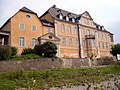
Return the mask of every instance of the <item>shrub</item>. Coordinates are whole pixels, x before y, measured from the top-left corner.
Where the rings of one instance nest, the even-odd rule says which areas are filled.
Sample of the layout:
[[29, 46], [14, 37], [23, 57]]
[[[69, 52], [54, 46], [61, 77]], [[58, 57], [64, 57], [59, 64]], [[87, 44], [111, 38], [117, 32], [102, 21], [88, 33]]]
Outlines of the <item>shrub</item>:
[[15, 56], [16, 55], [18, 50], [17, 49], [16, 47], [11, 47], [11, 56]]
[[54, 57], [55, 56], [57, 52], [57, 48], [56, 44], [55, 44], [52, 42], [48, 42], [50, 41], [46, 42], [42, 44], [43, 48], [44, 53], [43, 51], [44, 57]]
[[34, 50], [30, 48], [25, 48], [25, 50], [24, 48], [21, 54], [21, 55], [32, 54], [34, 53]]
[[0, 60], [6, 60], [10, 58], [11, 54], [11, 47], [9, 46], [1, 46], [0, 49]]
[[55, 56], [57, 52], [57, 48], [56, 44], [55, 44], [52, 42], [48, 42], [50, 41], [46, 42], [42, 44], [36, 45], [34, 48], [34, 52], [39, 55], [41, 56], [44, 55], [44, 57], [55, 57]]
[[43, 52], [43, 45], [41, 44], [37, 44], [39, 45], [35, 45], [34, 50], [35, 54], [42, 56]]
[[38, 55], [34, 54], [28, 54], [26, 55], [18, 56], [14, 56], [10, 59], [15, 60], [20, 60], [33, 59], [37, 59], [42, 58]]

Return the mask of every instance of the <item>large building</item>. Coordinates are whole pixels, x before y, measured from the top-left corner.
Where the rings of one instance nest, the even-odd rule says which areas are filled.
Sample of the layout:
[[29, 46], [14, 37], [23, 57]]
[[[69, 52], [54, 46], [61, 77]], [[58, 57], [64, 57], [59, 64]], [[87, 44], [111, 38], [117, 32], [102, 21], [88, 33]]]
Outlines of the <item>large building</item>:
[[20, 54], [24, 48], [33, 48], [36, 44], [40, 44], [45, 42], [47, 41], [51, 41], [57, 44], [58, 48], [58, 51], [57, 56], [65, 58], [83, 58], [90, 57], [92, 53], [93, 54], [97, 57], [100, 58], [98, 57], [110, 56], [110, 49], [112, 44], [114, 43], [113, 38], [113, 34], [108, 31], [102, 26], [93, 21], [93, 20], [89, 13], [86, 11], [83, 13], [78, 15], [68, 11], [63, 10], [58, 8], [54, 5], [45, 12], [42, 16], [38, 17], [38, 16], [36, 13], [25, 7], [24, 7], [18, 11], [18, 12], [5, 22], [5, 23], [0, 29], [0, 45], [8, 45], [13, 46], [18, 48], [18, 54]]

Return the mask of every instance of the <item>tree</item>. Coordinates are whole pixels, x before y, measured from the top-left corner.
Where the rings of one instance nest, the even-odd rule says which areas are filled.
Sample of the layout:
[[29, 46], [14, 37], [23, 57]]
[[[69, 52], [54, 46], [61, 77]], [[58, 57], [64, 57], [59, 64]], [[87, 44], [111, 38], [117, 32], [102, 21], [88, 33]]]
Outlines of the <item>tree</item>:
[[11, 54], [11, 47], [9, 46], [1, 46], [0, 49], [0, 60], [6, 60], [10, 58]]
[[117, 45], [113, 45], [111, 49], [111, 53], [112, 55], [117, 57], [117, 54], [120, 54], [120, 44], [115, 44]]
[[57, 51], [57, 47], [55, 43], [49, 41], [42, 44], [39, 44], [34, 47], [34, 52], [39, 55], [42, 56], [43, 55], [45, 57], [54, 57], [56, 55]]
[[35, 54], [40, 55], [38, 56], [42, 56], [43, 52], [43, 45], [41, 44], [37, 44], [39, 45], [35, 45], [34, 50]]
[[47, 42], [46, 42], [42, 44], [43, 46], [43, 53], [44, 57], [54, 57], [56, 55], [58, 47], [57, 49], [57, 47], [55, 43], [49, 41]]

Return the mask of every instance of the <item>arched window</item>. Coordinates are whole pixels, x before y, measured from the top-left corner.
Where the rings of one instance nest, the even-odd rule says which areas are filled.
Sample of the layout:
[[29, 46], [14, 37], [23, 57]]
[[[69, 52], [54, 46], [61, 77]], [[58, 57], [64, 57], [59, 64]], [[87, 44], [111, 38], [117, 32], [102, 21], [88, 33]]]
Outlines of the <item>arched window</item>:
[[66, 38], [64, 36], [62, 39], [62, 44], [65, 45], [66, 43]]
[[83, 40], [83, 45], [86, 46], [86, 40]]
[[77, 38], [76, 40], [76, 44], [78, 47], [79, 43], [79, 40]]
[[71, 33], [72, 33], [71, 26], [69, 24], [68, 28], [68, 32]]
[[69, 41], [69, 45], [72, 45], [72, 38], [70, 36]]
[[63, 17], [61, 13], [59, 17], [61, 18], [59, 19], [63, 19]]
[[74, 29], [75, 34], [78, 34], [78, 30], [76, 25]]
[[36, 44], [36, 39], [34, 38], [32, 38], [32, 46], [33, 48]]
[[62, 27], [62, 32], [65, 32], [65, 25], [63, 23], [62, 25], [61, 29]]

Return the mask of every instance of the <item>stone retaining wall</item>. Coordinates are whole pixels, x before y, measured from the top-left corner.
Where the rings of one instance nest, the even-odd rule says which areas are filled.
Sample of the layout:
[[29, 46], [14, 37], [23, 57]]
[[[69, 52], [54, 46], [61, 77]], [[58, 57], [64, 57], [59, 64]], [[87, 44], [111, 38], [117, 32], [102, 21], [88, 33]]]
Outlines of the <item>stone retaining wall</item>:
[[30, 60], [26, 60], [12, 61], [11, 60], [7, 61], [0, 61], [0, 71], [15, 70], [36, 70], [43, 69], [58, 68], [78, 68], [82, 66], [89, 66], [88, 59], [66, 59], [52, 58], [41, 58], [43, 59]]

